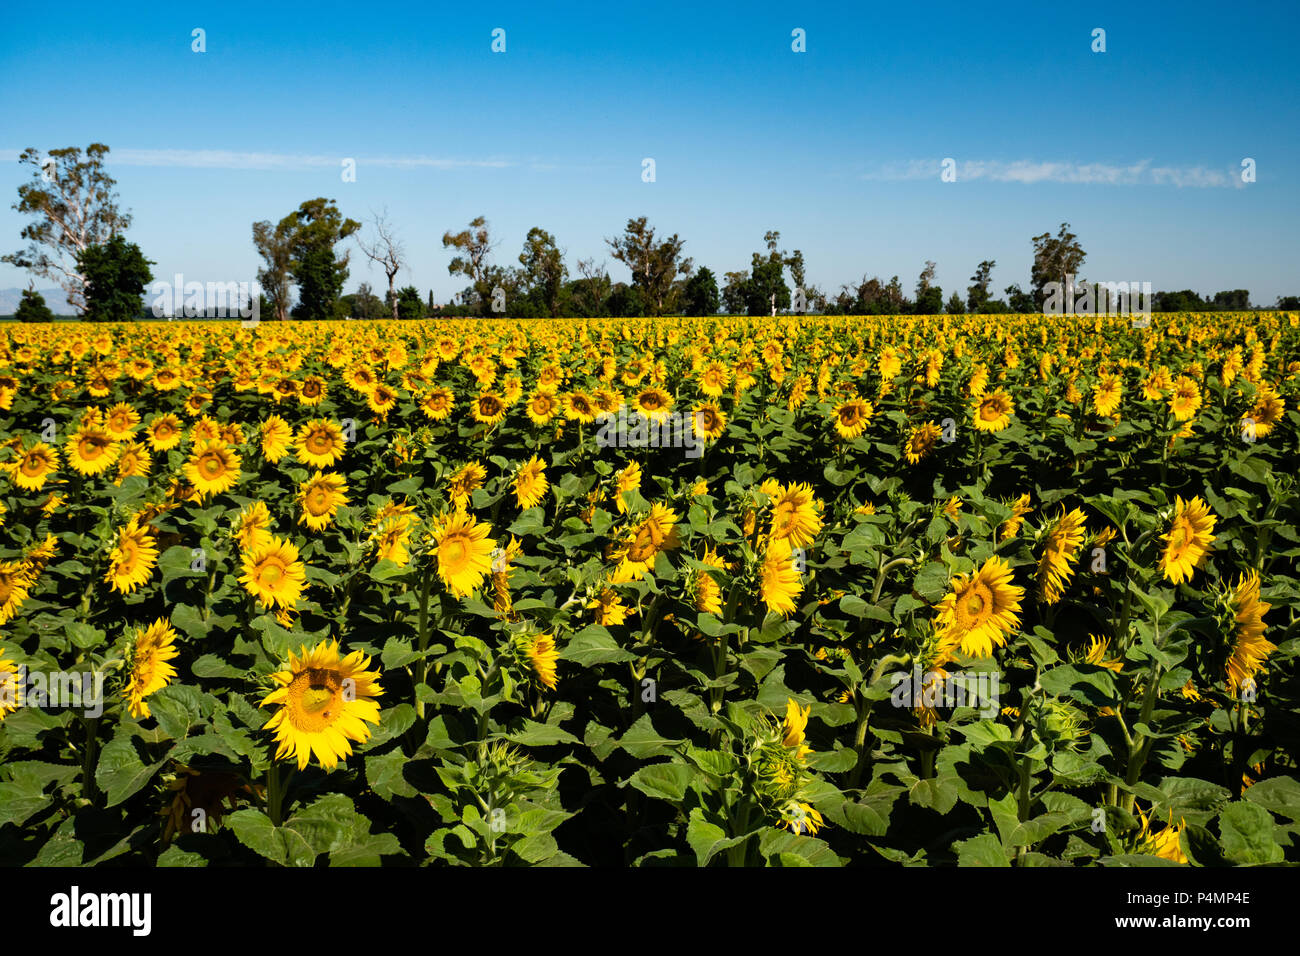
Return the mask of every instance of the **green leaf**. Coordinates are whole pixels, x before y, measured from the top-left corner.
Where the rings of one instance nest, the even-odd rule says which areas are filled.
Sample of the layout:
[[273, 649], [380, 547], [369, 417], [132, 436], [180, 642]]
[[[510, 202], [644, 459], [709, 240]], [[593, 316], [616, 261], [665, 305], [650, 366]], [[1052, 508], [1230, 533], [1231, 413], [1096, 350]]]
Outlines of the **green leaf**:
[[1007, 855], [1000, 841], [993, 834], [983, 833], [978, 836], [952, 844], [958, 851], [958, 866], [985, 867], [1010, 867]]
[[231, 666], [219, 657], [212, 654], [205, 654], [195, 660], [191, 667], [192, 674], [200, 678], [231, 678], [242, 679], [248, 676], [246, 670]]
[[914, 579], [913, 589], [926, 600], [932, 603], [939, 601], [943, 596], [947, 589], [949, 578], [949, 570], [945, 565], [939, 562], [930, 562], [923, 567]]
[[562, 743], [582, 743], [572, 734], [555, 725], [541, 723], [525, 719], [523, 729], [503, 736], [515, 743], [528, 746], [547, 746]]
[[678, 804], [683, 800], [688, 787], [694, 776], [694, 771], [688, 766], [678, 763], [658, 763], [643, 767], [632, 776], [629, 782], [637, 789], [649, 796]]
[[391, 800], [393, 796], [414, 797], [417, 793], [416, 788], [404, 779], [403, 769], [410, 760], [400, 749], [395, 749], [385, 754], [366, 756], [365, 761], [366, 780], [377, 795], [386, 800]]
[[1290, 819], [1300, 821], [1300, 783], [1293, 777], [1286, 776], [1265, 779], [1248, 788], [1243, 795], [1244, 799]]
[[95, 774], [96, 785], [105, 794], [107, 807], [113, 807], [123, 802], [144, 787], [167, 760], [161, 760], [151, 765], [145, 765], [137, 752], [134, 739], [129, 735], [121, 735], [108, 742], [101, 751]]
[[619, 745], [633, 757], [638, 760], [667, 755], [672, 752], [670, 748], [685, 742], [684, 740], [672, 740], [664, 738], [655, 731], [650, 716], [647, 712], [641, 716], [623, 735], [619, 740]]
[[561, 651], [560, 657], [585, 667], [600, 664], [634, 660], [636, 656], [621, 648], [605, 628], [598, 625], [590, 625], [572, 638]]
[[1262, 806], [1245, 802], [1234, 802], [1224, 809], [1219, 818], [1221, 840], [1226, 858], [1235, 864], [1262, 864], [1283, 862], [1284, 849], [1277, 843], [1274, 835], [1275, 825], [1272, 817]]

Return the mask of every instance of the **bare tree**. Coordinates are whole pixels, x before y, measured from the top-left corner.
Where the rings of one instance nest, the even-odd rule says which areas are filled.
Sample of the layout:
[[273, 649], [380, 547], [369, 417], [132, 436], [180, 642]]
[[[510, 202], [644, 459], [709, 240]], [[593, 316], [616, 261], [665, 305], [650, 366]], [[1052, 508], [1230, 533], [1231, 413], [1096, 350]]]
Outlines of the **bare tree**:
[[376, 236], [369, 242], [358, 237], [358, 245], [364, 255], [383, 270], [387, 278], [389, 291], [388, 300], [391, 304], [393, 320], [398, 319], [398, 304], [395, 289], [395, 277], [406, 264], [404, 250], [387, 218], [387, 209], [383, 213], [377, 214], [372, 211], [371, 223]]
[[114, 179], [104, 171], [104, 158], [110, 151], [106, 145], [94, 143], [87, 148], [84, 161], [80, 148], [53, 149], [44, 157], [34, 148], [28, 148], [19, 156], [19, 162], [32, 167], [32, 181], [18, 187], [19, 201], [12, 206], [21, 214], [30, 214], [37, 217], [22, 229], [22, 238], [30, 241], [26, 250], [3, 256], [0, 260], [31, 271], [36, 275], [57, 281], [79, 312], [85, 310], [86, 277], [75, 261], [89, 246], [101, 244], [129, 228], [131, 217], [118, 210]]
[[601, 307], [608, 297], [612, 283], [603, 261], [597, 264], [595, 259], [593, 258], [581, 259], [577, 261], [577, 270], [581, 280], [582, 293], [581, 298], [585, 314], [589, 316], [599, 315]]

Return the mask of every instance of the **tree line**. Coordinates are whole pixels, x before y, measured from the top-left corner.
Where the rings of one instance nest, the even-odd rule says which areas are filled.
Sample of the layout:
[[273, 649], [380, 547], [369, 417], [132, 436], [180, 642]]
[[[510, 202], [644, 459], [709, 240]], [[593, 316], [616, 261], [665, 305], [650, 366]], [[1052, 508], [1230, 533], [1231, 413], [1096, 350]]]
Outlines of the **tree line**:
[[[807, 282], [803, 251], [782, 249], [779, 230], [767, 231], [747, 270], [725, 271], [721, 277], [684, 254], [685, 241], [677, 234], [663, 235], [643, 217], [628, 219], [621, 234], [605, 239], [609, 258], [628, 267], [631, 282], [613, 281], [605, 261], [578, 259], [572, 274], [554, 235], [540, 227], [529, 229], [517, 258], [503, 264], [493, 256], [499, 245], [485, 216], [475, 217], [464, 230], [443, 233], [442, 244], [454, 254], [447, 270], [467, 283], [447, 304], [408, 285], [397, 288], [397, 276], [409, 265], [404, 245], [386, 212], [372, 214], [365, 224], [343, 216], [334, 200], [318, 196], [278, 220], [253, 223], [252, 241], [260, 259], [261, 316], [277, 319], [414, 319], [437, 316], [583, 317], [738, 314], [761, 315], [794, 312], [841, 314], [1031, 313], [1042, 311], [1050, 284], [1079, 274], [1087, 255], [1068, 223], [1030, 239], [1033, 254], [1028, 289], [1012, 283], [996, 298], [991, 287], [995, 260], [981, 260], [965, 289], [945, 293], [935, 282], [936, 263], [926, 261], [909, 296], [899, 277], [865, 276], [830, 293]], [[120, 211], [114, 181], [103, 168], [109, 147], [96, 143], [87, 149], [25, 150], [18, 161], [33, 168], [32, 181], [19, 186], [15, 209], [34, 218], [21, 232], [28, 247], [0, 259], [57, 282], [84, 319], [118, 321], [150, 315], [142, 296], [153, 280], [150, 260], [124, 236], [132, 217]], [[1251, 308], [1248, 291], [1237, 288], [1203, 298], [1190, 290], [1154, 293], [1154, 311], [1239, 311]], [[352, 260], [348, 240], [387, 277], [382, 299], [367, 282], [344, 294]], [[50, 322], [54, 317], [35, 288], [25, 291], [15, 318]], [[1276, 308], [1300, 309], [1300, 296], [1279, 297]]]

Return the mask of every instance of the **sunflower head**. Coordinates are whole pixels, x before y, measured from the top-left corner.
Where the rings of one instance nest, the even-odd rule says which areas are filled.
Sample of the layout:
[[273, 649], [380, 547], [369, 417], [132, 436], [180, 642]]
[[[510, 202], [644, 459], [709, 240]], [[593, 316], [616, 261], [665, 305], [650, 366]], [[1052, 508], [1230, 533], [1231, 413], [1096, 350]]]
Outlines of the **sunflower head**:
[[378, 671], [367, 670], [371, 661], [358, 650], [341, 657], [338, 641], [326, 640], [309, 651], [304, 645], [297, 654], [290, 652], [286, 665], [270, 676], [276, 687], [262, 700], [261, 707], [276, 706], [277, 710], [263, 727], [274, 731], [277, 744], [276, 759], [296, 759], [299, 769], [304, 769], [314, 755], [322, 767], [331, 769], [352, 754], [351, 742], [365, 742], [372, 734], [366, 723], [378, 725], [380, 707], [375, 699], [382, 694]]

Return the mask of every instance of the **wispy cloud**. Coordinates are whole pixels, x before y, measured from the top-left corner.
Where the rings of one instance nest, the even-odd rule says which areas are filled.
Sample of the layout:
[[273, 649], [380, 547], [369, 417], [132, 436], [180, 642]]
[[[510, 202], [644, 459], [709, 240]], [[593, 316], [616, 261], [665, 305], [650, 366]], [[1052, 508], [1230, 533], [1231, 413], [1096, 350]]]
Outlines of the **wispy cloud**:
[[[1178, 187], [1221, 188], [1241, 185], [1240, 178], [1228, 170], [1199, 166], [1155, 166], [1149, 159], [1123, 165], [1066, 161], [1013, 160], [955, 160], [956, 182], [984, 181], [1027, 184], [1054, 183], [1099, 185], [1171, 185]], [[876, 181], [903, 181], [938, 180], [943, 170], [943, 159], [927, 159], [885, 164], [863, 174], [862, 179]]]
[[[354, 156], [243, 152], [224, 150], [138, 149], [112, 149], [107, 159], [108, 165], [239, 170], [276, 170], [291, 171], [331, 167], [338, 168], [345, 158], [355, 159], [358, 167], [455, 169], [460, 168], [506, 168], [520, 164], [503, 159], [467, 159], [418, 155], [412, 156]], [[16, 162], [20, 154], [20, 150], [0, 150], [0, 162]]]

